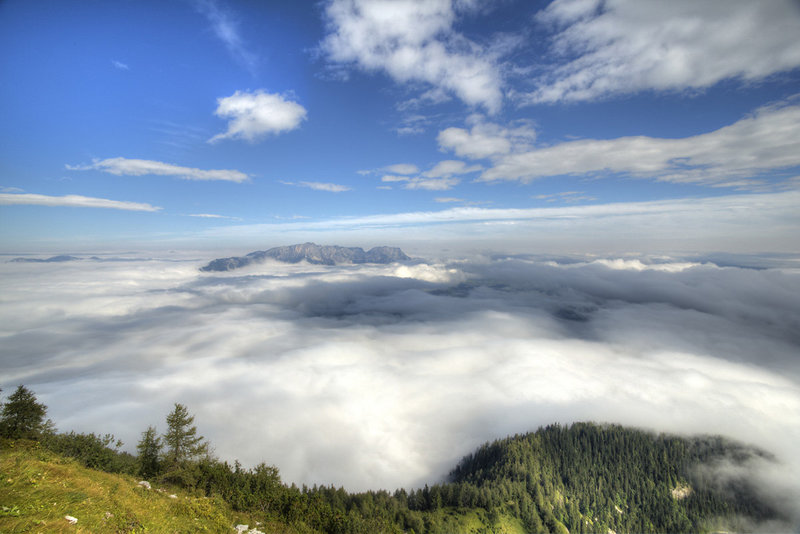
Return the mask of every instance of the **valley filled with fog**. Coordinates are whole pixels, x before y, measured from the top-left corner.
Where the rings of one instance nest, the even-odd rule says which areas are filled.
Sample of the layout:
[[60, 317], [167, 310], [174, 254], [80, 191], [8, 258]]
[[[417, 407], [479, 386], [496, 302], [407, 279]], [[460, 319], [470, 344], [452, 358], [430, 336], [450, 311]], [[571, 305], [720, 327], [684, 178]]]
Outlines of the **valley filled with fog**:
[[409, 487], [441, 481], [460, 458], [482, 443], [556, 422], [592, 421], [622, 423], [662, 432], [722, 434], [766, 449], [780, 461], [753, 474], [781, 500], [800, 498], [800, 463], [795, 454], [800, 435], [800, 272], [791, 258], [774, 259], [763, 268], [724, 266], [696, 258], [638, 257], [615, 258], [473, 257], [379, 265], [291, 265], [273, 261], [225, 273], [202, 273], [198, 269], [212, 258], [160, 255], [96, 256], [55, 263], [0, 263], [0, 315], [4, 392], [21, 383], [36, 391], [60, 431], [113, 432], [131, 451], [148, 424], [164, 431], [164, 418], [176, 401], [187, 405], [218, 457], [251, 466], [263, 461], [278, 466], [286, 483], [332, 484], [352, 490]]

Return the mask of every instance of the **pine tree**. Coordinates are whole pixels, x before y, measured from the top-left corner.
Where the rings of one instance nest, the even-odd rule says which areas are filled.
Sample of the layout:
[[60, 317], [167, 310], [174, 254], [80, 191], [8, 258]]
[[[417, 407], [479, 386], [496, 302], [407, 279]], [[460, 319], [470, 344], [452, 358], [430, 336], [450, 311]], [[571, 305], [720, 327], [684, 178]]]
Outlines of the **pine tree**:
[[35, 439], [41, 436], [42, 432], [48, 427], [44, 419], [48, 408], [44, 404], [38, 403], [34, 393], [21, 384], [8, 398], [2, 409], [2, 416], [0, 420], [0, 435], [7, 438], [16, 439]]
[[163, 442], [167, 448], [166, 459], [170, 464], [177, 465], [193, 460], [206, 453], [208, 448], [202, 436], [197, 436], [197, 428], [193, 425], [194, 416], [190, 415], [187, 408], [183, 404], [176, 403], [174, 409], [166, 418], [168, 430], [163, 437]]
[[139, 468], [139, 475], [145, 478], [153, 478], [159, 474], [161, 469], [161, 463], [160, 458], [162, 447], [162, 439], [157, 435], [155, 427], [150, 426], [142, 433], [142, 437], [137, 445]]

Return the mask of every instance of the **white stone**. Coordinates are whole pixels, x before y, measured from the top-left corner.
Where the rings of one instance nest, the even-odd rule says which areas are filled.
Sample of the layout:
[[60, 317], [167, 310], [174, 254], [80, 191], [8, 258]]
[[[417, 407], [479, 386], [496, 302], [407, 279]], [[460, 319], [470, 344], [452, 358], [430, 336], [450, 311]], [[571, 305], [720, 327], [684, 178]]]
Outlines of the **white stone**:
[[68, 515], [67, 514], [64, 518], [71, 524], [76, 524], [78, 521], [78, 519], [72, 516]]

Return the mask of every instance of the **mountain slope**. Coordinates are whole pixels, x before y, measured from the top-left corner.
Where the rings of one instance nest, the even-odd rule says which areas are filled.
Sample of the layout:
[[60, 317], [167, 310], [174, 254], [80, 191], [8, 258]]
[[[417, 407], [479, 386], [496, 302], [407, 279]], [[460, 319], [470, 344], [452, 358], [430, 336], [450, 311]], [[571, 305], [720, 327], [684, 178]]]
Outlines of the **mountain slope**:
[[[395, 533], [436, 534], [461, 533], [533, 533], [720, 532], [796, 531], [797, 525], [766, 501], [749, 480], [763, 464], [775, 461], [761, 451], [717, 437], [683, 437], [659, 435], [615, 425], [577, 423], [570, 426], [555, 425], [483, 445], [458, 463], [447, 482], [412, 490], [348, 492], [341, 488], [321, 486], [299, 488], [282, 483], [276, 468], [262, 465], [250, 470], [207, 457], [185, 467], [192, 475], [183, 479], [183, 489], [145, 490], [130, 476], [106, 473], [82, 467], [74, 460], [44, 450], [43, 445], [22, 441], [3, 441], [0, 460], [0, 532], [234, 532], [233, 526], [240, 523], [257, 525], [260, 532], [305, 533]], [[78, 525], [69, 525], [64, 515], [78, 517]]]
[[[45, 450], [35, 443], [19, 441], [3, 443], [4, 448], [0, 456], [0, 533], [29, 532], [111, 533], [132, 532], [170, 533], [175, 532], [234, 532], [233, 525], [249, 522], [248, 514], [235, 513], [221, 499], [196, 496], [176, 489], [158, 490], [155, 485], [149, 490], [138, 484], [139, 480], [129, 476], [107, 473], [80, 466], [76, 461]], [[78, 519], [75, 524], [68, 522], [66, 515]]]
[[199, 270], [206, 272], [222, 272], [232, 270], [271, 259], [287, 263], [297, 263], [304, 261], [313, 264], [329, 265], [342, 264], [359, 264], [370, 263], [383, 264], [411, 260], [401, 249], [394, 247], [375, 247], [366, 252], [359, 247], [323, 246], [312, 243], [305, 243], [286, 246], [275, 247], [264, 251], [254, 251], [245, 256], [222, 258], [215, 259]]
[[[786, 519], [761, 499], [747, 476], [763, 461], [772, 461], [764, 452], [717, 437], [682, 437], [658, 435], [614, 425], [604, 426], [580, 422], [568, 427], [553, 425], [525, 435], [516, 436], [485, 445], [463, 459], [451, 473], [451, 481], [512, 502], [527, 529], [557, 531], [563, 526], [571, 532], [696, 532], [723, 529], [747, 530], [759, 522]], [[728, 475], [735, 465], [740, 476]]]

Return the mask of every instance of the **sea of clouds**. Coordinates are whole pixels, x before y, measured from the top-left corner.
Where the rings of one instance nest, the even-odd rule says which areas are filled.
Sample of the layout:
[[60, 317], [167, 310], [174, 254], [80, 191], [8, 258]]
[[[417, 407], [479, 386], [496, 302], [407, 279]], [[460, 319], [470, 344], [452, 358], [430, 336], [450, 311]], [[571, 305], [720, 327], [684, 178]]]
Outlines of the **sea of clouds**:
[[269, 263], [227, 273], [202, 273], [197, 270], [211, 258], [149, 258], [130, 256], [51, 263], [0, 262], [0, 352], [4, 395], [21, 383], [36, 391], [59, 429], [116, 434], [131, 451], [148, 424], [165, 431], [164, 418], [176, 401], [187, 405], [219, 457], [252, 466], [262, 461], [278, 466], [286, 482], [343, 486], [349, 490], [408, 487], [441, 481], [461, 457], [486, 441], [536, 429], [540, 425], [588, 420], [628, 424], [664, 432], [721, 434], [767, 449], [779, 460], [753, 474], [779, 503], [800, 503], [800, 316], [800, 272], [788, 259], [771, 268], [721, 266], [707, 260], [641, 257], [605, 258], [478, 257], [402, 265], [322, 266]]

